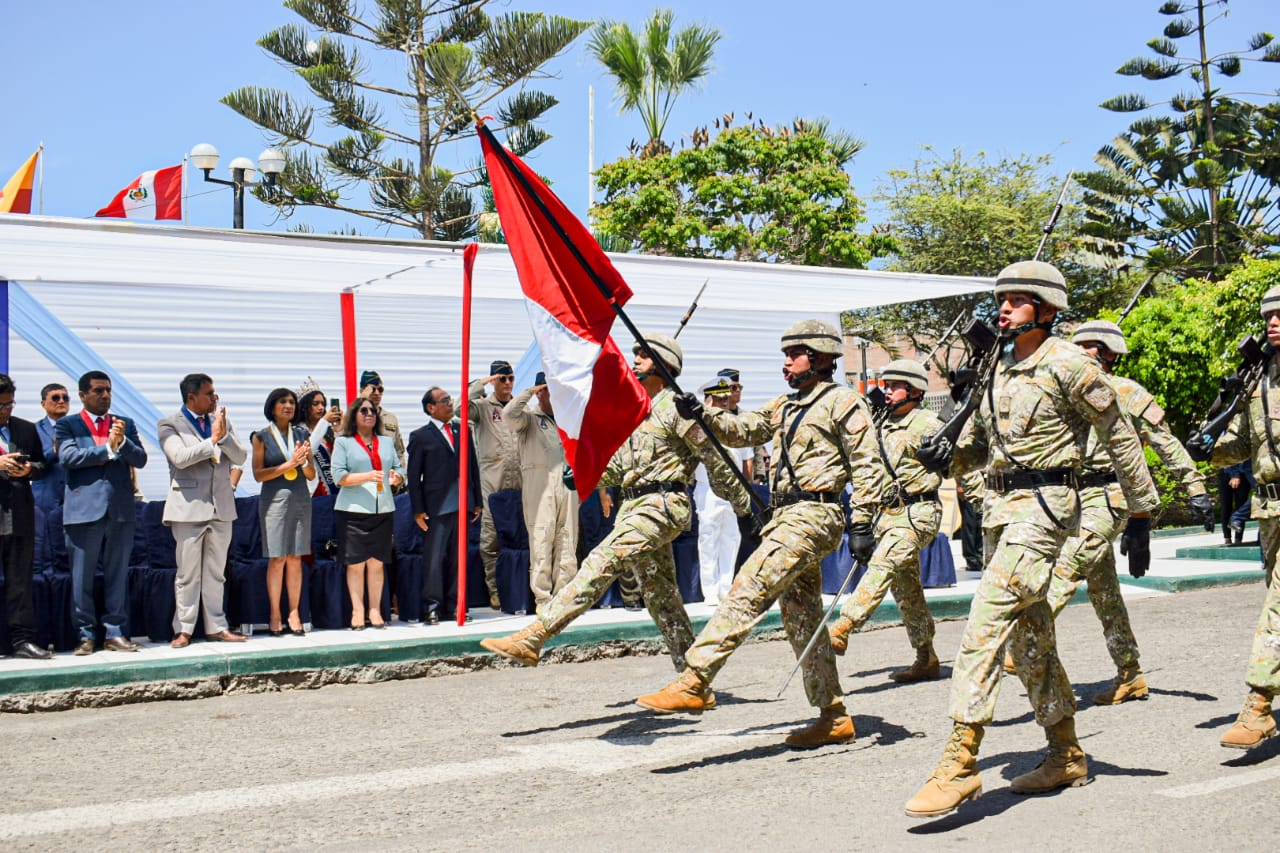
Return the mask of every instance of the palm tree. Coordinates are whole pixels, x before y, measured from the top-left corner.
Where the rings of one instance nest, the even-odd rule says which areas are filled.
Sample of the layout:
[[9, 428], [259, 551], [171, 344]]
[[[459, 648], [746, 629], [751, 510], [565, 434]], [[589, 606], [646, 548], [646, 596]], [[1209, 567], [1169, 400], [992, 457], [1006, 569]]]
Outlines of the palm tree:
[[668, 9], [655, 10], [639, 35], [625, 22], [604, 20], [592, 32], [588, 48], [616, 80], [616, 99], [621, 103], [621, 112], [638, 111], [649, 139], [643, 156], [668, 151], [669, 147], [661, 138], [676, 99], [681, 92], [694, 86], [710, 72], [714, 48], [722, 35], [715, 29], [693, 24], [673, 33], [673, 12]]

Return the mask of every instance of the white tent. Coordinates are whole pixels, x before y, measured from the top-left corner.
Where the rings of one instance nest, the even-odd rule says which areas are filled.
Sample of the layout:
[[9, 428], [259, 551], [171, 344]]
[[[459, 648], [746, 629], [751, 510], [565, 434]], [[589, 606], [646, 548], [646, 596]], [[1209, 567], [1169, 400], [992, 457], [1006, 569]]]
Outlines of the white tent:
[[[9, 335], [10, 371], [18, 387], [18, 416], [37, 419], [39, 387], [58, 380], [74, 390], [75, 378], [59, 368], [61, 348], [96, 354], [100, 368], [130, 381], [146, 399], [167, 414], [180, 406], [177, 384], [184, 373], [209, 373], [242, 438], [263, 425], [262, 404], [270, 388], [296, 387], [310, 374], [330, 396], [343, 396], [339, 293], [355, 286], [359, 369], [377, 369], [387, 387], [384, 405], [410, 430], [425, 421], [419, 399], [428, 385], [438, 384], [456, 393], [460, 377], [461, 245], [429, 242], [202, 229], [112, 221], [0, 215], [0, 279], [15, 282], [70, 330], [44, 335], [15, 315]], [[835, 321], [842, 310], [957, 295], [991, 287], [982, 279], [612, 254], [612, 260], [635, 294], [627, 309], [640, 328], [672, 332], [701, 284], [708, 283], [698, 311], [679, 338], [685, 352], [684, 384], [693, 389], [726, 366], [741, 370], [748, 408], [786, 390], [780, 374], [778, 333], [796, 320], [817, 316]], [[533, 341], [519, 284], [505, 246], [482, 246], [474, 275], [471, 376], [484, 376], [495, 357], [516, 362]], [[150, 446], [151, 462], [140, 474], [140, 485], [149, 498], [163, 497], [167, 485], [164, 458]], [[613, 334], [627, 350], [626, 329], [616, 323]]]

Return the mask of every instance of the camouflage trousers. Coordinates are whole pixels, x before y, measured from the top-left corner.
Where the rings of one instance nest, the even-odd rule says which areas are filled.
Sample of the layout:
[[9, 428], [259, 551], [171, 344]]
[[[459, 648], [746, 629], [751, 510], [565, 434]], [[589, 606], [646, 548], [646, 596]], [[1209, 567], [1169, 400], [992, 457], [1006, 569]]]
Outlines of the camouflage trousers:
[[1055, 563], [1070, 531], [1058, 529], [1042, 516], [1035, 521], [1019, 521], [984, 529], [984, 548], [989, 559], [974, 596], [960, 649], [953, 665], [951, 716], [956, 722], [985, 725], [992, 721], [1000, 685], [1003, 655], [1007, 642], [1027, 691], [1039, 725], [1048, 727], [1075, 713], [1075, 700], [1071, 685], [1057, 654], [1053, 617], [1046, 599]]
[[866, 573], [843, 606], [839, 615], [850, 620], [854, 630], [860, 629], [875, 611], [890, 589], [898, 606], [912, 648], [919, 649], [931, 647], [935, 632], [934, 621], [926, 603], [920, 579], [920, 554], [936, 537], [940, 525], [941, 509], [939, 503], [925, 502], [905, 507], [895, 514], [884, 513], [877, 527], [877, 544]]
[[[798, 657], [823, 622], [821, 559], [839, 546], [845, 520], [840, 505], [803, 503], [777, 509], [762, 532], [761, 544], [741, 567], [729, 591], [687, 653], [687, 665], [709, 684], [736, 648], [747, 638], [757, 621], [776, 600], [780, 603], [782, 623], [795, 653]], [[843, 698], [827, 630], [820, 631], [815, 646], [801, 667], [808, 702], [819, 708], [827, 707]]]
[[571, 580], [539, 609], [538, 615], [551, 635], [555, 635], [597, 602], [620, 576], [633, 572], [639, 578], [649, 612], [661, 633], [678, 672], [684, 671], [686, 652], [693, 640], [693, 631], [679, 592], [671, 543], [691, 523], [691, 502], [686, 493], [648, 495], [621, 503], [612, 531], [589, 554]]
[[1280, 572], [1276, 571], [1277, 556], [1280, 551], [1280, 518], [1258, 518], [1261, 545], [1267, 584], [1267, 594], [1255, 633], [1246, 680], [1248, 685], [1274, 695], [1280, 694]]
[[1091, 500], [1088, 492], [1096, 490], [1082, 490], [1080, 532], [1068, 540], [1055, 566], [1048, 596], [1049, 606], [1055, 619], [1067, 605], [1081, 582], [1085, 580], [1090, 601], [1101, 623], [1108, 651], [1117, 669], [1139, 666], [1139, 652], [1119, 583], [1113, 545], [1123, 532], [1129, 515], [1121, 497], [1114, 511], [1103, 501]]

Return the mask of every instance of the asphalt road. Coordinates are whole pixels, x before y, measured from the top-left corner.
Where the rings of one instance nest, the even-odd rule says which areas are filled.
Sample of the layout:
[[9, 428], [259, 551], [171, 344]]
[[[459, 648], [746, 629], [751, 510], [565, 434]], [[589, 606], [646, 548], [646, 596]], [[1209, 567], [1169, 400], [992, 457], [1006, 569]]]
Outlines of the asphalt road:
[[[1137, 599], [1130, 604], [1153, 694], [1150, 700], [1113, 707], [1093, 707], [1087, 698], [1105, 686], [1113, 672], [1090, 607], [1069, 607], [1058, 624], [1064, 660], [1082, 701], [1076, 725], [1090, 760], [1093, 784], [1047, 796], [1020, 798], [1007, 789], [1010, 778], [1036, 765], [1043, 740], [1019, 684], [1009, 679], [979, 759], [987, 795], [946, 818], [924, 822], [904, 817], [902, 807], [934, 767], [948, 732], [948, 679], [899, 687], [886, 674], [912, 657], [901, 627], [858, 634], [839, 667], [859, 737], [850, 745], [805, 752], [787, 751], [780, 739], [813, 716], [798, 681], [773, 699], [794, 658], [785, 642], [751, 643], [739, 650], [715, 683], [721, 707], [699, 718], [653, 717], [630, 701], [671, 679], [666, 657], [641, 657], [521, 669], [495, 669], [436, 678], [0, 718], [0, 849], [377, 850], [728, 850], [887, 849], [983, 845], [987, 850], [1216, 849], [1269, 847], [1280, 768], [1280, 737], [1249, 754], [1223, 750], [1216, 740], [1243, 703], [1243, 673], [1264, 589], [1259, 585]], [[962, 622], [940, 624], [937, 644], [946, 665], [959, 641]]]

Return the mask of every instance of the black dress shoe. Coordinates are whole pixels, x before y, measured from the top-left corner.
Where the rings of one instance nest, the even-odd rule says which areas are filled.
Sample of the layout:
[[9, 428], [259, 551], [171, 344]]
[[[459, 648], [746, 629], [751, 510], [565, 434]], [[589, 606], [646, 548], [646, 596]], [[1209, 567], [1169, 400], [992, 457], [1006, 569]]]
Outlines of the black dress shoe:
[[105, 640], [103, 646], [104, 650], [124, 652], [139, 652], [140, 646], [124, 636], [109, 637]]
[[82, 639], [75, 648], [73, 654], [76, 656], [85, 656], [93, 654], [95, 649], [94, 639], [90, 637]]
[[36, 660], [45, 660], [50, 659], [54, 656], [50, 651], [40, 648], [30, 641], [18, 643], [13, 650], [13, 657]]

